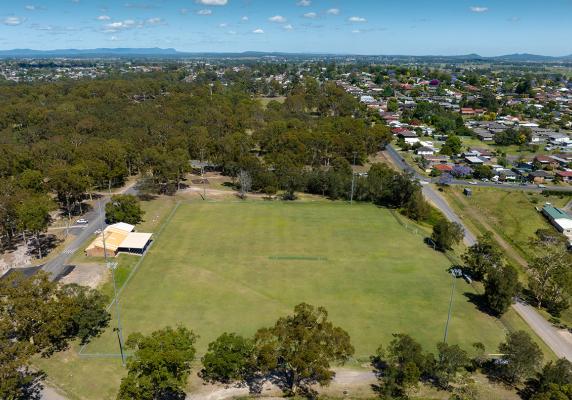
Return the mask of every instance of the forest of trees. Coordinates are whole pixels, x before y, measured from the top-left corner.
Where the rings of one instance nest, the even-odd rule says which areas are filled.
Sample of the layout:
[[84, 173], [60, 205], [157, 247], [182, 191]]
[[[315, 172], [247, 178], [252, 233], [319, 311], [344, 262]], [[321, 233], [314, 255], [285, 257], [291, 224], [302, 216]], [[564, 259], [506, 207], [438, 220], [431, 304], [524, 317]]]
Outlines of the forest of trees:
[[[333, 83], [321, 84], [309, 78], [292, 86], [284, 102], [272, 101], [265, 107], [252, 95], [243, 80], [237, 79], [226, 85], [203, 78], [193, 83], [183, 82], [175, 72], [153, 76], [71, 82], [25, 84], [4, 86], [0, 98], [0, 240], [6, 246], [16, 237], [29, 236], [37, 238], [49, 222], [49, 213], [58, 209], [68, 217], [82, 212], [82, 202], [91, 192], [120, 185], [131, 175], [139, 174], [142, 190], [168, 194], [175, 192], [191, 167], [190, 160], [208, 161], [216, 165], [226, 174], [233, 177], [246, 172], [251, 190], [273, 193], [283, 191], [287, 197], [294, 198], [294, 191], [306, 191], [336, 198], [350, 198], [352, 176], [351, 163], [361, 164], [391, 140], [390, 130], [350, 95]], [[387, 169], [378, 169], [378, 178], [359, 179], [355, 188], [356, 198], [402, 208], [407, 206], [409, 216], [420, 219], [427, 209], [416, 186], [406, 177]], [[388, 195], [388, 184], [383, 190], [370, 186], [374, 179], [383, 179], [394, 186], [405, 185], [405, 190]]]

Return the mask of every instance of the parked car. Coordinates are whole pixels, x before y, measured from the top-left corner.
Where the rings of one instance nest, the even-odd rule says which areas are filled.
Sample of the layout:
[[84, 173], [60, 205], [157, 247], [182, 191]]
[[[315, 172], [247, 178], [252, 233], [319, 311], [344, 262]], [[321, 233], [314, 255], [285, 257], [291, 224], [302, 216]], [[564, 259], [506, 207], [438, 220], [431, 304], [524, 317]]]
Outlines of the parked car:
[[77, 226], [78, 225], [86, 225], [90, 222], [87, 219], [81, 218], [76, 221]]
[[476, 185], [479, 184], [475, 181], [469, 181], [468, 183], [472, 185]]
[[542, 184], [538, 184], [537, 187], [540, 188], [546, 188], [546, 185]]

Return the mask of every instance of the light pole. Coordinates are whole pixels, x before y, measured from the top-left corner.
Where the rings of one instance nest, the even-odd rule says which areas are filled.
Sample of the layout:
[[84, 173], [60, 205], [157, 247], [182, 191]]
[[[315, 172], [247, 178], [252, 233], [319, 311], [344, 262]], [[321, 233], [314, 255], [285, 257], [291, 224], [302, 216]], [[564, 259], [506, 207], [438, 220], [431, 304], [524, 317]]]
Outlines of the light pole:
[[451, 271], [451, 280], [452, 278], [451, 291], [449, 305], [447, 320], [445, 328], [444, 337], [443, 342], [446, 343], [447, 342], [448, 328], [451, 316], [452, 311], [453, 299], [456, 281], [455, 275]]
[[117, 288], [115, 276], [115, 271], [117, 267], [117, 262], [107, 262], [107, 266], [112, 272], [112, 277], [114, 289], [114, 301], [117, 317], [117, 325], [118, 339], [119, 343], [122, 362], [122, 365], [125, 366], [126, 364], [123, 339], [122, 328], [121, 324], [120, 311], [117, 294]]
[[356, 163], [356, 159], [357, 153], [355, 152], [352, 154], [354, 155], [352, 169], [352, 177], [351, 188], [350, 201], [350, 205], [353, 204], [353, 200], [355, 183], [355, 172], [353, 171], [353, 167], [354, 167]]
[[115, 276], [115, 271], [117, 267], [117, 262], [112, 262], [108, 261], [105, 237], [105, 217], [102, 212], [101, 201], [98, 204], [100, 213], [101, 221], [101, 230], [104, 253], [104, 257], [107, 268], [111, 269], [114, 291], [114, 303], [117, 316], [117, 328], [118, 338], [122, 362], [122, 365], [125, 367], [126, 363], [124, 351], [124, 346], [122, 330], [119, 305], [117, 294], [117, 288]]

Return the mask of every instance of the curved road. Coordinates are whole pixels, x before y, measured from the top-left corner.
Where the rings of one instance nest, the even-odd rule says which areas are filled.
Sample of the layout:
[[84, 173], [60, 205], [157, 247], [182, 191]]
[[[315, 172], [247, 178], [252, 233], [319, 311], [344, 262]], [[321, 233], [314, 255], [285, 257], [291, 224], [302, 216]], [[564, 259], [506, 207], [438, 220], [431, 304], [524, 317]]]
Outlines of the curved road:
[[[572, 335], [565, 331], [556, 328], [537, 312], [535, 308], [517, 299], [517, 302], [512, 306], [515, 310], [538, 336], [545, 342], [558, 357], [563, 357], [572, 362]], [[393, 147], [389, 145], [386, 150], [386, 154], [390, 157], [392, 161], [399, 169], [412, 173], [416, 179], [424, 183], [422, 186], [423, 193], [427, 200], [434, 204], [444, 214], [448, 220], [461, 224], [464, 230], [464, 240], [467, 245], [473, 245], [476, 241], [476, 237], [469, 230], [459, 217], [440, 194], [429, 184], [428, 179], [415, 171], [411, 166], [404, 162], [402, 158], [399, 154]], [[535, 190], [541, 190], [533, 185], [522, 186], [518, 185], [499, 185], [481, 182], [476, 185], [483, 186], [493, 186], [499, 188], [513, 188]], [[455, 181], [459, 184], [467, 185], [467, 181]], [[572, 191], [572, 188], [559, 188], [565, 191]]]

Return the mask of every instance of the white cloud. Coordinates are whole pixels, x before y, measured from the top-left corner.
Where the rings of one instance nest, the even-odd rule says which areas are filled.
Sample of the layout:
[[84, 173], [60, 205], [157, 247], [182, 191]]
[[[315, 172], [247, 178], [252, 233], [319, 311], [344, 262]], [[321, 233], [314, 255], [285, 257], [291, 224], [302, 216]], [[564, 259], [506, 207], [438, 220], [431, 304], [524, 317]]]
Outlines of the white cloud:
[[347, 19], [349, 20], [347, 21], [351, 22], [362, 23], [367, 22], [367, 19], [362, 17], [357, 16], [353, 16]]
[[483, 13], [488, 11], [489, 10], [488, 7], [478, 6], [472, 6], [471, 8], [470, 6], [470, 11], [476, 13]]
[[229, 35], [236, 35], [237, 33], [236, 31], [230, 30], [227, 32]]
[[229, 25], [226, 23], [220, 23], [218, 26], [221, 28], [225, 28]]
[[253, 30], [252, 33], [257, 34], [264, 34], [264, 30], [260, 28]]
[[197, 15], [206, 16], [210, 15], [212, 14], [212, 10], [208, 9], [201, 9], [196, 12]]
[[306, 7], [311, 5], [311, 0], [301, 0], [296, 3], [299, 7], [300, 6]]
[[271, 17], [270, 17], [267, 19], [271, 22], [280, 23], [284, 23], [287, 21], [286, 18], [280, 15], [276, 15]]
[[241, 19], [241, 21], [245, 22], [249, 20], [249, 17], [247, 16], [242, 16]]
[[5, 25], [12, 26], [16, 26], [21, 24], [26, 20], [23, 18], [13, 16], [15, 17], [7, 17], [2, 20], [2, 23]]
[[104, 32], [108, 32], [111, 33], [134, 28], [138, 26], [141, 26], [142, 24], [138, 24], [135, 20], [129, 19], [127, 20], [121, 21], [117, 21], [106, 24], [105, 27]]
[[185, 15], [189, 13], [189, 9], [187, 8], [182, 8], [178, 11], [182, 14]]
[[313, 12], [309, 12], [302, 15], [306, 18], [315, 18], [317, 17], [317, 13]]
[[151, 25], [158, 25], [164, 23], [164, 21], [163, 19], [158, 17], [153, 17], [155, 18], [150, 18], [146, 20], [146, 24]]
[[205, 5], [210, 6], [223, 6], [227, 4], [228, 2], [228, 0], [196, 0], [196, 3]]
[[111, 17], [107, 15], [101, 15], [96, 18], [96, 19], [102, 21], [107, 21], [111, 19]]
[[357, 34], [361, 33], [361, 31], [359, 30], [352, 30], [352, 33]]
[[34, 11], [38, 8], [36, 6], [32, 5], [26, 5], [25, 8], [26, 10], [30, 11]]
[[340, 13], [340, 9], [336, 8], [331, 8], [327, 10], [326, 13], [332, 15], [339, 15]]
[[115, 36], [112, 36], [108, 39], [111, 41], [118, 41], [119, 39], [118, 37], [114, 35]]
[[292, 25], [290, 24], [286, 24], [288, 25], [284, 25], [283, 28], [286, 30], [292, 30], [294, 29]]

